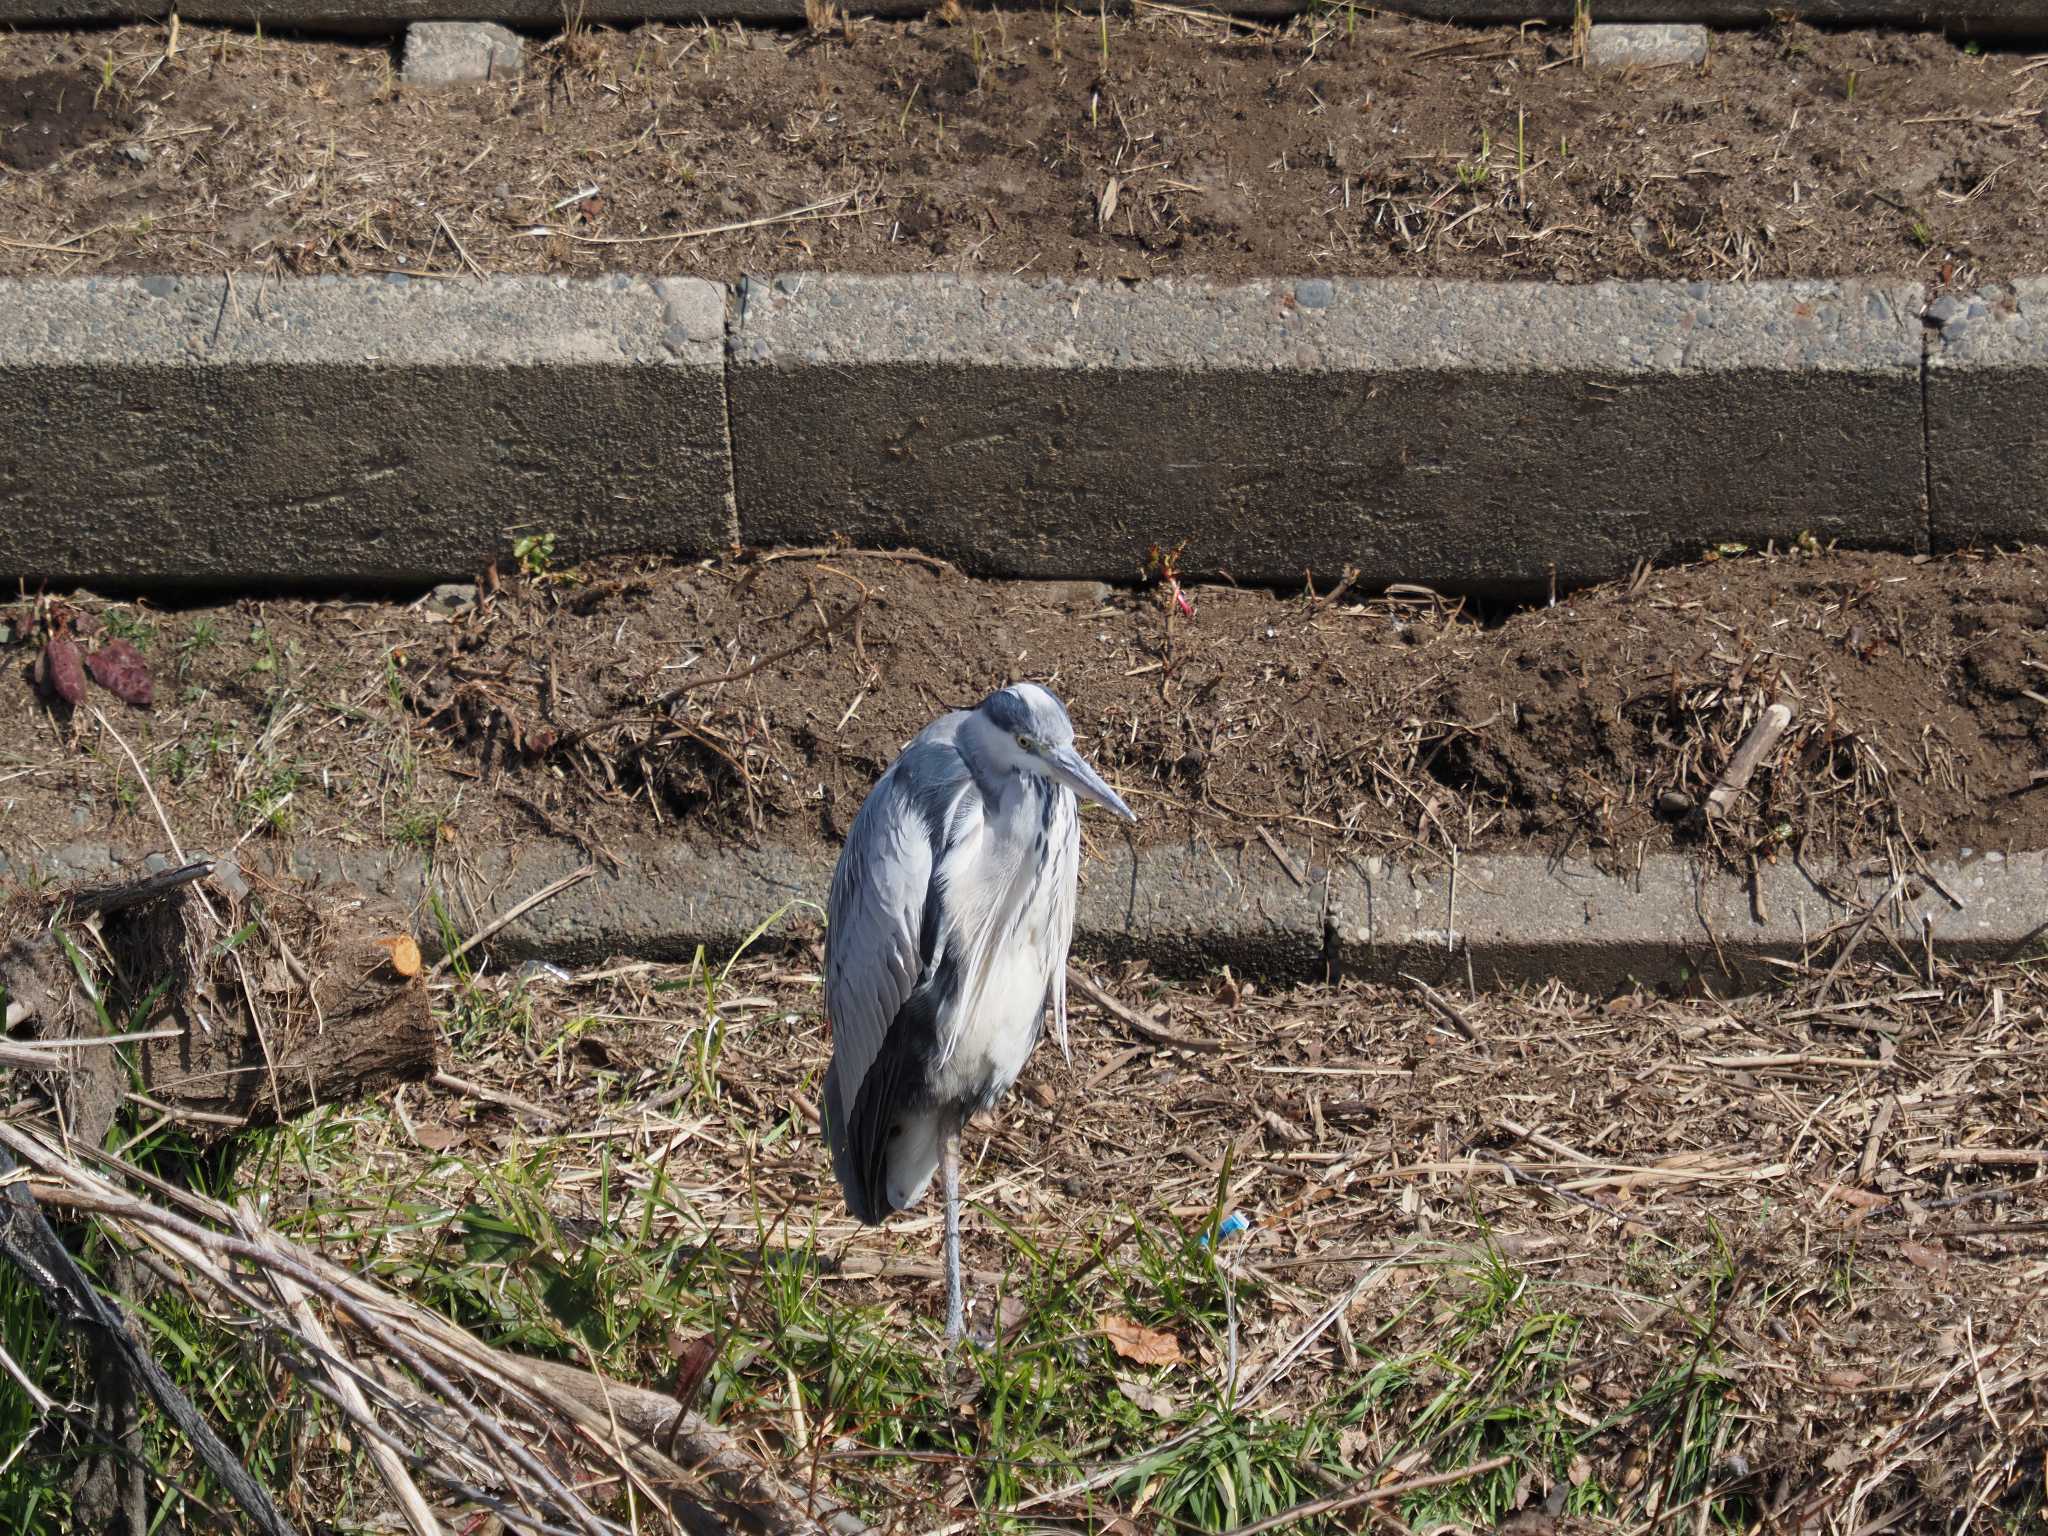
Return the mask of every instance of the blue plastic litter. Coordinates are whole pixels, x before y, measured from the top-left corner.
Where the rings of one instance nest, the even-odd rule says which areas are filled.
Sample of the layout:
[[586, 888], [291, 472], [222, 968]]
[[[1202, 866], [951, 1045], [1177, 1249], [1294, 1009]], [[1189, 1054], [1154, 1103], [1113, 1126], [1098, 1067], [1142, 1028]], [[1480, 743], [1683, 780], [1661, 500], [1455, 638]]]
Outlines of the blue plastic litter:
[[[1218, 1240], [1226, 1239], [1249, 1228], [1250, 1222], [1242, 1212], [1234, 1211], [1223, 1220], [1218, 1229]], [[1200, 1239], [1202, 1246], [1208, 1246], [1209, 1239], [1206, 1233]]]

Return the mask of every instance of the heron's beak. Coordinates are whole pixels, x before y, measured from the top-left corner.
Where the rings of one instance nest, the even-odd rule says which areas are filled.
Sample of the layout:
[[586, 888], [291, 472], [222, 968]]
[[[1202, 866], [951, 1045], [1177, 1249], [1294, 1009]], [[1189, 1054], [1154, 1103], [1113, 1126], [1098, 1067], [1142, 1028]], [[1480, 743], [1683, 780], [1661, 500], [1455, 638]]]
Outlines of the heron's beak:
[[1071, 745], [1047, 750], [1044, 757], [1055, 778], [1066, 784], [1079, 797], [1100, 803], [1126, 822], [1136, 822], [1136, 815]]

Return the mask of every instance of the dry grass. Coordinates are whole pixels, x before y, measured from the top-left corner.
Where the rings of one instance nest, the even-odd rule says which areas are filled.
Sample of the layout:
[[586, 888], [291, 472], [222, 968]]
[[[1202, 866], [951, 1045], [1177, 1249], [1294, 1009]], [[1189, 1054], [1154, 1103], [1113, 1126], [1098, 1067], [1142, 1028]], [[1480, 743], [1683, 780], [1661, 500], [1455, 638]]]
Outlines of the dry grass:
[[[922, 1209], [877, 1232], [854, 1226], [836, 1201], [813, 1107], [827, 1048], [804, 956], [677, 969], [622, 963], [574, 976], [456, 976], [440, 992], [453, 1085], [322, 1113], [254, 1145], [196, 1219], [229, 1230], [228, 1205], [253, 1198], [283, 1241], [416, 1342], [455, 1321], [487, 1346], [569, 1362], [660, 1389], [710, 1360], [692, 1395], [699, 1409], [797, 1485], [833, 1491], [883, 1528], [1232, 1529], [1387, 1486], [1373, 1519], [1388, 1529], [1548, 1515], [1584, 1530], [2039, 1530], [2042, 1506], [2048, 1123], [2042, 1116], [2048, 990], [2034, 965], [1927, 974], [1884, 963], [1747, 999], [1577, 998], [1561, 990], [1455, 1000], [1476, 1045], [1410, 995], [1351, 987], [1268, 996], [1227, 976], [1200, 990], [1118, 973], [1112, 994], [1171, 1032], [1223, 1043], [1197, 1056], [1134, 1042], [1110, 1015], [1082, 1012], [1071, 1066], [1043, 1050], [1007, 1108], [972, 1136], [968, 1259], [975, 1320], [1000, 1319], [1004, 1340], [951, 1379], [934, 1362], [938, 1220]], [[303, 1429], [329, 1415], [273, 1354], [237, 1351], [249, 1304], [199, 1286], [181, 1326], [224, 1375], [213, 1401], [314, 1514], [370, 1523], [381, 1498], [349, 1442]], [[372, 1384], [395, 1350], [313, 1296]], [[73, 1198], [115, 1243], [154, 1242], [148, 1218]], [[531, 1436], [533, 1421], [473, 1383], [457, 1396]], [[471, 1461], [468, 1481], [503, 1502], [527, 1483]], [[236, 1420], [232, 1408], [281, 1392], [288, 1419]], [[254, 1286], [250, 1255], [227, 1250], [208, 1260]], [[1104, 1330], [1151, 1341], [1131, 1359]]]
[[1464, 31], [1337, 7], [1277, 28], [1223, 22], [1149, 3], [1126, 16], [955, 14], [953, 26], [845, 20], [819, 4], [802, 33], [750, 33], [737, 27], [576, 28], [533, 48], [520, 83], [427, 97], [401, 88], [391, 50], [194, 27], [0, 36], [0, 95], [46, 88], [63, 128], [0, 120], [0, 273], [254, 269], [273, 274], [400, 271], [464, 281], [479, 272], [953, 270], [1071, 275], [1340, 273], [1593, 278], [1896, 274], [1943, 287], [2041, 269], [2048, 247], [2036, 147], [2048, 76], [2017, 55], [1971, 56], [1942, 39], [1800, 29], [1719, 36], [1708, 68], [1602, 74], [1570, 67], [1577, 39], [1536, 28]]

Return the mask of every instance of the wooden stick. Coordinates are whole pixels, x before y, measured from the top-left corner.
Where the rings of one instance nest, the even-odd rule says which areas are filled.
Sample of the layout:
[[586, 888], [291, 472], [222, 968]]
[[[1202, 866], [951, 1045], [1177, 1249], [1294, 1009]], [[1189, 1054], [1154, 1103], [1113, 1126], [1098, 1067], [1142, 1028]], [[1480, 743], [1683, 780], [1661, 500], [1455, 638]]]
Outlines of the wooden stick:
[[[415, 1536], [444, 1536], [444, 1531], [398, 1453], [380, 1439], [367, 1438], [364, 1445]], [[270, 1286], [292, 1314], [302, 1332], [323, 1357], [341, 1358], [339, 1349], [313, 1309], [307, 1292], [289, 1276], [274, 1270], [266, 1273]], [[356, 1381], [345, 1369], [326, 1368], [324, 1375], [351, 1414], [369, 1424], [376, 1424], [375, 1414]], [[264, 1224], [246, 1195], [236, 1203], [246, 1234], [260, 1241]]]
[[1109, 1013], [1142, 1039], [1165, 1047], [1193, 1052], [1214, 1053], [1225, 1049], [1225, 1042], [1207, 1039], [1178, 1037], [1159, 1029], [1134, 1010], [1122, 1004], [1078, 969], [1070, 964], [1067, 969], [1068, 982], [1094, 1004]]
[[1495, 1123], [1513, 1136], [1574, 1163], [1600, 1168], [1605, 1165], [1563, 1142], [1504, 1117], [1498, 1117]]
[[1431, 1474], [1377, 1487], [1368, 1487], [1332, 1497], [1306, 1502], [1262, 1520], [1232, 1529], [1225, 1536], [1257, 1536], [1261, 1533], [1338, 1511], [1396, 1500], [1414, 1492], [1467, 1480], [1509, 1466], [1513, 1460], [1510, 1455], [1498, 1455], [1449, 1472]]
[[595, 874], [596, 865], [586, 865], [527, 897], [487, 923], [484, 927], [450, 953], [437, 960], [429, 975], [437, 975], [457, 960], [529, 911]]
[[1428, 984], [1412, 974], [1402, 973], [1403, 978], [1418, 988], [1431, 1009], [1447, 1021], [1470, 1043], [1474, 1045], [1482, 1056], [1489, 1055], [1485, 1042], [1465, 1014]]
[[2037, 1166], [2048, 1165], [2048, 1150], [1964, 1147], [1930, 1149], [1921, 1155], [1932, 1162], [1984, 1166]]
[[1822, 992], [1833, 983], [1847, 965], [1870, 926], [1883, 908], [1895, 900], [1903, 890], [1906, 881], [1903, 875], [1896, 878], [1886, 892], [1868, 908], [1857, 923], [1845, 945], [1823, 978]]
[[173, 890], [211, 875], [215, 867], [213, 860], [200, 860], [175, 869], [114, 885], [95, 887], [75, 891], [63, 896], [64, 905], [74, 916], [109, 915], [147, 903]]
[[1784, 702], [1772, 702], [1750, 730], [1731, 758], [1719, 781], [1706, 797], [1705, 808], [1707, 816], [1724, 815], [1735, 799], [1747, 785], [1760, 762], [1781, 738], [1793, 718], [1793, 708]]
[[1896, 1094], [1887, 1096], [1877, 1110], [1858, 1165], [1858, 1184], [1868, 1186], [1874, 1177], [1885, 1133], [1898, 1106]]

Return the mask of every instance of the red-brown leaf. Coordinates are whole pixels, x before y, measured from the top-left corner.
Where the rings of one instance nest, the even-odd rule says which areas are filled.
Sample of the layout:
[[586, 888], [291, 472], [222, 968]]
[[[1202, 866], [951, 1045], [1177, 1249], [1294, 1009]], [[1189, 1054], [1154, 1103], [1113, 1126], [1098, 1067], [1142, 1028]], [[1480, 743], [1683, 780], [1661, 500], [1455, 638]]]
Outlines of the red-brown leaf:
[[1142, 1365], [1169, 1365], [1177, 1363], [1181, 1357], [1177, 1339], [1172, 1334], [1147, 1328], [1124, 1316], [1104, 1312], [1097, 1317], [1098, 1325], [1118, 1355]]
[[86, 689], [86, 680], [78, 645], [68, 634], [59, 634], [52, 637], [46, 645], [41, 660], [42, 679], [50, 694], [75, 707], [83, 700]]
[[714, 1334], [704, 1334], [688, 1340], [679, 1333], [671, 1332], [668, 1343], [678, 1363], [672, 1396], [684, 1407], [688, 1407], [695, 1398], [720, 1352], [719, 1341]]
[[153, 682], [143, 658], [127, 640], [116, 637], [89, 657], [87, 663], [95, 680], [126, 703], [147, 708], [153, 701]]

